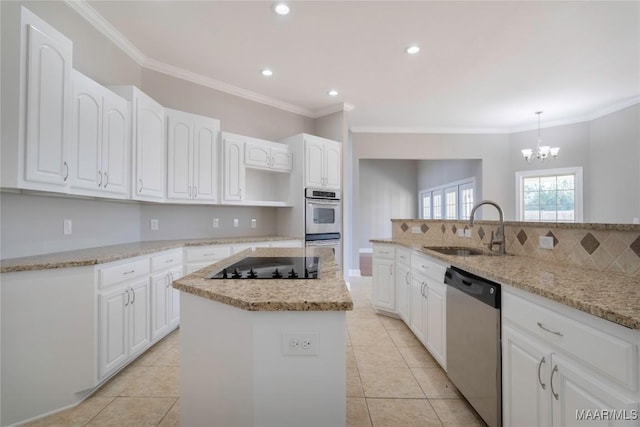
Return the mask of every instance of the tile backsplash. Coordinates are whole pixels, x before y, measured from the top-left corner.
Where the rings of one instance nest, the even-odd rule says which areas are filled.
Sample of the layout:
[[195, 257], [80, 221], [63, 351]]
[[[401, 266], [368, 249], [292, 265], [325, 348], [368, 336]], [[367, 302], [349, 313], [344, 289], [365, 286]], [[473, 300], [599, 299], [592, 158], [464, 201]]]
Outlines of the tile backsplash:
[[[640, 276], [640, 225], [594, 224], [579, 224], [512, 222], [505, 222], [506, 250], [511, 254], [528, 256], [538, 259], [561, 263], [567, 263], [601, 271], [612, 271], [634, 276]], [[441, 220], [392, 219], [392, 236], [394, 240], [401, 240], [429, 245], [486, 247], [491, 238], [491, 234], [497, 232], [498, 221], [475, 221], [473, 228], [463, 221]], [[553, 249], [541, 249], [538, 241], [541, 236], [553, 238]], [[471, 238], [458, 236], [458, 230], [471, 230]]]

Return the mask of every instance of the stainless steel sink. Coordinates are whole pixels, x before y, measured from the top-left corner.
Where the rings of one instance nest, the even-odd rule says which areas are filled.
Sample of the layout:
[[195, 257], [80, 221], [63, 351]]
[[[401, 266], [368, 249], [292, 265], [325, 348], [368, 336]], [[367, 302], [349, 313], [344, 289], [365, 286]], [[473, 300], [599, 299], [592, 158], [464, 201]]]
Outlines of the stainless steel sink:
[[423, 246], [424, 249], [432, 250], [446, 255], [465, 256], [488, 255], [490, 254], [480, 249], [471, 248], [467, 247], [443, 246]]

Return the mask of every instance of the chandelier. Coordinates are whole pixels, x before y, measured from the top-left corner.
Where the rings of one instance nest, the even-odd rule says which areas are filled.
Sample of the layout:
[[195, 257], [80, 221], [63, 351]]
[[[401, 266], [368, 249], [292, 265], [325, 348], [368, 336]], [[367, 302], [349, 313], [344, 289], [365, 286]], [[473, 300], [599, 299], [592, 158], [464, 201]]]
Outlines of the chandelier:
[[538, 111], [534, 113], [538, 116], [538, 134], [537, 143], [535, 149], [522, 149], [521, 152], [525, 161], [528, 163], [532, 163], [534, 160], [538, 160], [542, 162], [550, 156], [554, 159], [558, 154], [560, 147], [551, 147], [547, 145], [541, 145], [542, 139], [540, 133], [540, 114], [542, 114], [542, 111]]

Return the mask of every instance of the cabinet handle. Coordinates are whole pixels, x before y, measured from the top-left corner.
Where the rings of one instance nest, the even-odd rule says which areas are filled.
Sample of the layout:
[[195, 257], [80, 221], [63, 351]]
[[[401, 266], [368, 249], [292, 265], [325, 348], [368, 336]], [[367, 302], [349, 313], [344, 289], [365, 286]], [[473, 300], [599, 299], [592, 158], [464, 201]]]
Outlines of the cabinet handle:
[[137, 181], [139, 181], [139, 186], [138, 191], [139, 193], [142, 192], [143, 184], [143, 182], [141, 178]]
[[65, 172], [64, 181], [67, 181], [69, 176], [69, 167], [67, 162], [65, 161], [64, 160], [63, 165], [65, 169]]
[[551, 377], [550, 380], [551, 390], [552, 394], [556, 400], [559, 400], [559, 394], [555, 392], [553, 385], [553, 379], [555, 372], [558, 372], [558, 367], [559, 366], [555, 365], [552, 371]]
[[108, 174], [107, 172], [104, 172], [105, 182], [104, 187], [102, 187], [106, 189], [106, 187], [107, 187], [109, 183], [109, 179]]
[[192, 196], [191, 186], [188, 186], [188, 197], [191, 198]]
[[563, 337], [563, 334], [559, 332], [551, 330], [543, 326], [541, 322], [537, 322], [537, 325], [542, 329], [547, 332], [554, 334], [558, 336]]
[[169, 263], [173, 262], [174, 260], [175, 259], [170, 259], [165, 261], [166, 264]]
[[410, 283], [409, 274], [410, 276], [410, 271], [407, 271], [406, 275], [405, 276], [405, 281], [408, 286]]
[[425, 286], [426, 288], [426, 283], [424, 282], [422, 282], [421, 287], [421, 295], [426, 298], [426, 296], [424, 292]]
[[193, 197], [196, 198], [198, 193], [198, 191], [197, 186], [194, 186], [194, 193]]
[[243, 196], [242, 195], [242, 191], [241, 187], [238, 191], [240, 201], [241, 199], [242, 201]]
[[430, 268], [428, 266], [422, 265], [421, 266], [422, 268], [427, 270]]
[[135, 290], [132, 288], [130, 288], [131, 291], [133, 296], [131, 302], [132, 306], [135, 302], [135, 295], [136, 297]]
[[127, 299], [125, 303], [125, 307], [127, 307], [129, 305], [130, 299], [130, 295], [128, 290], [129, 289], [125, 290], [125, 294], [127, 295]]
[[129, 270], [131, 271], [124, 272], [123, 275], [127, 275], [131, 274], [135, 272], [135, 270]]
[[172, 282], [170, 273], [167, 273], [166, 277], [167, 279], [165, 288], [168, 289], [170, 286], [171, 282]]
[[99, 178], [98, 187], [101, 187], [102, 186], [103, 176], [102, 178], [102, 173], [99, 171], [97, 171], [97, 173]]
[[546, 360], [544, 356], [543, 356], [538, 365], [538, 371], [537, 369], [538, 375], [538, 379], [541, 386], [544, 391], [546, 388], [546, 384], [542, 383], [541, 378], [541, 367], [543, 363], [546, 363]]

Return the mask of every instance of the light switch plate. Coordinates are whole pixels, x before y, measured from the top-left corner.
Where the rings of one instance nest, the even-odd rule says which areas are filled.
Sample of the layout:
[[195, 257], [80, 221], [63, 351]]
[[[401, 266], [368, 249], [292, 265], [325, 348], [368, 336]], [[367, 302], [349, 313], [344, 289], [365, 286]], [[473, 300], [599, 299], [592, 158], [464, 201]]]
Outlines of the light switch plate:
[[219, 218], [213, 218], [212, 224], [213, 228], [219, 228]]
[[66, 235], [71, 235], [72, 233], [72, 220], [70, 219], [64, 219], [63, 222], [63, 234]]
[[233, 221], [233, 225], [235, 228], [239, 227], [239, 219], [235, 218]]
[[254, 229], [257, 227], [257, 220], [255, 219], [251, 219], [251, 228]]
[[150, 229], [154, 231], [158, 230], [159, 228], [159, 226], [158, 219], [151, 219], [150, 222]]

